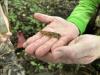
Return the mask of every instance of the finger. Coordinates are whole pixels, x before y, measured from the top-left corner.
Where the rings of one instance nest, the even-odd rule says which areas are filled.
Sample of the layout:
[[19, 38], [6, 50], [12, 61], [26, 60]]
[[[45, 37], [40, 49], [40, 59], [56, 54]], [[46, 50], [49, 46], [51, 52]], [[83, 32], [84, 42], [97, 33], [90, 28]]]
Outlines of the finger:
[[39, 31], [37, 34], [29, 38], [23, 45], [23, 47], [27, 47], [28, 45], [41, 38], [42, 36], [42, 35]]
[[67, 45], [71, 45], [75, 44], [79, 42], [79, 39], [77, 38], [73, 40]]
[[85, 42], [87, 40], [84, 40], [84, 36], [82, 35], [78, 37], [71, 41], [68, 45], [72, 45], [78, 43]]
[[39, 13], [35, 13], [34, 15], [34, 19], [35, 18], [40, 21], [44, 23], [48, 23], [52, 22], [54, 18], [51, 16], [50, 16], [43, 14]]
[[36, 41], [32, 43], [28, 46], [27, 46], [25, 50], [27, 53], [32, 55], [33, 53], [34, 55], [35, 50], [40, 46], [49, 40], [50, 38], [46, 36], [44, 36], [40, 39], [39, 39]]
[[66, 46], [61, 46], [63, 47], [54, 48], [56, 49], [52, 50], [52, 53], [55, 59], [58, 59], [62, 57], [64, 58], [65, 56], [66, 58], [70, 56], [69, 55], [71, 52], [70, 48]]
[[52, 55], [52, 53], [49, 53], [44, 56], [40, 58], [41, 57], [37, 57], [38, 59], [48, 63], [58, 63], [59, 61], [54, 59]]
[[57, 43], [55, 43], [51, 49], [52, 50], [53, 50], [58, 47], [63, 46], [67, 44], [68, 44], [68, 43], [71, 39], [68, 37], [61, 37]]
[[96, 57], [94, 56], [89, 55], [87, 56], [82, 57], [77, 60], [77, 63], [82, 64], [89, 64], [95, 60], [96, 60]]
[[74, 62], [67, 58], [66, 59], [66, 60], [62, 58], [56, 59], [53, 57], [52, 53], [49, 53], [44, 56], [39, 58], [40, 57], [37, 57], [38, 59], [48, 63], [61, 63], [70, 64], [74, 64]]
[[52, 51], [54, 54], [52, 55], [55, 55], [55, 58], [58, 58], [62, 56], [67, 57], [69, 57], [71, 59], [76, 59], [81, 57], [86, 56], [91, 53], [92, 50], [89, 50], [92, 48], [87, 47], [87, 44], [85, 43], [76, 43], [78, 44], [74, 44], [72, 45], [59, 47]]
[[56, 42], [59, 40], [55, 38], [51, 38], [51, 39], [41, 46], [36, 50], [35, 55], [38, 57], [42, 57], [46, 54], [51, 50], [51, 46]]

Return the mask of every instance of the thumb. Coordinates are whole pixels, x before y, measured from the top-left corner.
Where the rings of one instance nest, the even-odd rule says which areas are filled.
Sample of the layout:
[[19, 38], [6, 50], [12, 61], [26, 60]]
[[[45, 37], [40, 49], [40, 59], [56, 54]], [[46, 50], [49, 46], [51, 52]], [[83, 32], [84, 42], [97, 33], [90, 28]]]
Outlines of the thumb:
[[39, 13], [35, 13], [34, 15], [34, 19], [35, 18], [40, 21], [44, 23], [48, 23], [52, 22], [54, 18], [51, 16], [50, 16], [43, 14]]
[[[86, 46], [86, 44], [76, 43], [78, 44], [71, 44], [73, 45], [59, 47], [53, 50], [52, 53], [55, 59], [58, 59], [62, 57], [66, 57], [67, 59], [67, 57], [73, 59], [73, 58], [86, 55], [86, 51], [85, 50], [89, 51], [88, 50]], [[85, 52], [84, 53], [84, 51], [85, 51]], [[81, 53], [82, 53], [82, 54], [81, 55]]]

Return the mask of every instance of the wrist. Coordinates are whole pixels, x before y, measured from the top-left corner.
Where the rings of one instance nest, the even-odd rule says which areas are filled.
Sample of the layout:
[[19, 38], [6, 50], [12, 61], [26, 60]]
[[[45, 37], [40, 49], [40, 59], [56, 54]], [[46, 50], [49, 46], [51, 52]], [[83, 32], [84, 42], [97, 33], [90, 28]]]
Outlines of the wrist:
[[80, 31], [78, 27], [73, 23], [68, 21], [69, 23], [72, 27], [74, 35], [78, 36], [80, 33]]
[[78, 28], [79, 32], [79, 34], [85, 33], [84, 32], [85, 30], [87, 25], [85, 24], [77, 18], [69, 17], [68, 17], [67, 21], [71, 22], [72, 23]]

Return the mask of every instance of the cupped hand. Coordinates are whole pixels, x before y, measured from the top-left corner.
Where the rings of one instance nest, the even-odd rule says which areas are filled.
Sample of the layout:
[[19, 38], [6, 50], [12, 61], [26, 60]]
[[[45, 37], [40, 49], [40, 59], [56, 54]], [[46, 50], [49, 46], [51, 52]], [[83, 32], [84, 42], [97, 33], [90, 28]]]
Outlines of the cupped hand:
[[41, 58], [44, 62], [44, 60], [47, 62], [54, 62], [59, 63], [74, 64], [88, 64], [99, 58], [100, 58], [100, 36], [92, 35], [86, 34], [88, 35], [82, 35], [73, 40], [68, 46], [64, 46], [56, 48], [57, 49], [52, 50], [52, 52], [53, 53], [49, 54], [49, 56]]
[[37, 34], [33, 36], [28, 39], [24, 44], [25, 50], [27, 53], [33, 55], [31, 56], [41, 57], [45, 56], [47, 53], [54, 49], [58, 47], [63, 46], [66, 44], [68, 44], [68, 43], [79, 35], [79, 31], [78, 29], [74, 24], [67, 21], [62, 18], [55, 16], [50, 16], [43, 14], [39, 13], [35, 13], [34, 15], [34, 19], [35, 18], [40, 21], [44, 23], [46, 23], [47, 26], [46, 27], [42, 29], [42, 31], [46, 31], [59, 33], [61, 35], [60, 39], [52, 38], [49, 37], [41, 34], [40, 32], [36, 33]]

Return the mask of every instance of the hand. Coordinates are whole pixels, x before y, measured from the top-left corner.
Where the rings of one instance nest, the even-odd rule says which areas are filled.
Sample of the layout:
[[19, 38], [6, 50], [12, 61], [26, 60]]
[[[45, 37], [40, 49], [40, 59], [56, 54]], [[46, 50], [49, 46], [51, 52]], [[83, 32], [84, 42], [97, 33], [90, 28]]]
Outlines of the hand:
[[29, 38], [24, 45], [25, 49], [26, 48], [25, 50], [27, 53], [32, 55], [33, 56], [40, 57], [44, 56], [51, 50], [55, 49], [57, 47], [64, 46], [62, 45], [68, 44], [68, 42], [72, 40], [78, 36], [79, 35], [79, 31], [78, 29], [74, 24], [67, 21], [59, 17], [54, 16], [50, 16], [39, 13], [35, 13], [34, 16], [36, 19], [42, 22], [47, 24], [47, 25], [43, 30], [43, 31], [47, 31], [59, 33], [61, 36], [61, 38], [59, 40], [55, 38], [50, 38], [47, 36], [42, 35], [39, 31], [36, 35], [35, 35]]
[[[52, 62], [57, 61], [57, 63], [60, 62], [60, 63], [75, 64], [88, 64], [99, 58], [100, 58], [100, 36], [92, 35], [82, 35], [78, 37], [74, 40], [67, 46], [65, 46], [59, 47], [54, 50], [52, 50], [52, 55], [49, 56], [42, 59], [43, 60], [51, 61]], [[52, 59], [53, 60], [50, 59], [51, 57]]]

